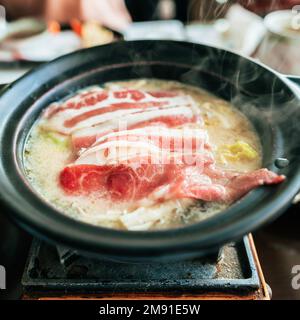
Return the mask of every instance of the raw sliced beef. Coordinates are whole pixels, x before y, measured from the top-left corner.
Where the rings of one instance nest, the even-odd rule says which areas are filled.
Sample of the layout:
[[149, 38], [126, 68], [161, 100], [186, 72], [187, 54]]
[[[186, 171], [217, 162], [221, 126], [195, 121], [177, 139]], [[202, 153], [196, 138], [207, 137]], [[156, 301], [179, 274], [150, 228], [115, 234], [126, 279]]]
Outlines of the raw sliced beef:
[[201, 128], [202, 122], [197, 105], [191, 97], [168, 91], [160, 91], [150, 92], [138, 90], [104, 90], [99, 88], [80, 94], [60, 105], [53, 105], [44, 116], [44, 128], [71, 136], [74, 148], [77, 152], [76, 160], [64, 168], [59, 177], [60, 185], [66, 193], [73, 195], [84, 195], [93, 194], [116, 201], [136, 201], [146, 198], [152, 200], [154, 203], [174, 199], [187, 198], [230, 203], [240, 198], [252, 189], [265, 184], [277, 184], [286, 179], [264, 168], [250, 173], [237, 173], [216, 168], [215, 161], [209, 141], [207, 131]]
[[77, 165], [76, 165], [64, 168], [60, 176], [60, 181], [61, 185], [66, 192], [73, 195], [88, 194], [97, 192], [100, 196], [112, 199], [113, 200], [130, 201], [140, 199], [147, 196], [158, 187], [168, 182], [172, 173], [166, 169], [168, 167], [157, 165], [141, 165], [135, 169], [129, 166], [122, 165], [112, 166]]
[[187, 198], [200, 199], [206, 201], [226, 202], [229, 203], [237, 200], [256, 187], [266, 184], [277, 184], [285, 180], [284, 176], [280, 176], [266, 169], [261, 169], [254, 172], [243, 174], [236, 174], [222, 181], [214, 181], [214, 178], [205, 174], [205, 170], [195, 166], [169, 165], [140, 164], [136, 167], [125, 165], [110, 165], [106, 166], [88, 165], [72, 165], [65, 168], [60, 175], [60, 184], [67, 193], [75, 195], [96, 193], [100, 196], [109, 198], [115, 201], [135, 201], [147, 197], [156, 201], [162, 201], [172, 199]]
[[171, 112], [168, 110], [150, 111], [127, 115], [120, 118], [113, 119], [102, 124], [85, 128], [77, 131], [72, 134], [72, 143], [76, 151], [82, 148], [87, 148], [103, 136], [110, 133], [126, 129], [130, 130], [132, 129], [141, 128], [152, 125], [163, 125], [170, 128], [189, 123], [193, 123], [198, 121], [189, 108], [183, 107], [173, 108]]
[[[142, 131], [138, 129], [110, 134], [100, 139], [91, 147], [84, 151], [74, 163], [63, 170], [60, 176], [60, 184], [67, 193], [74, 194], [82, 194], [97, 193], [101, 196], [120, 201], [132, 201], [139, 200], [145, 197], [157, 201], [184, 198], [200, 199], [206, 201], [231, 202], [238, 199], [251, 190], [261, 185], [281, 183], [285, 178], [265, 169], [245, 174], [230, 172], [217, 169], [208, 142], [208, 137], [205, 130], [164, 129], [160, 131], [152, 127], [147, 127]], [[169, 148], [162, 145], [162, 136], [171, 138]], [[190, 148], [185, 148], [181, 145], [176, 145], [177, 138], [188, 144]], [[131, 142], [132, 138], [140, 138]], [[196, 139], [201, 142], [196, 143]]]
[[200, 199], [206, 201], [210, 201], [231, 203], [239, 199], [250, 191], [260, 186], [265, 185], [277, 184], [283, 182], [286, 178], [282, 175], [278, 175], [266, 169], [261, 169], [248, 173], [229, 173], [225, 171], [221, 171], [211, 166], [208, 169], [200, 170], [196, 167], [186, 167], [181, 173], [172, 183], [170, 187], [170, 194], [166, 197], [177, 198], [189, 198]]
[[206, 148], [210, 149], [208, 135], [207, 131], [203, 129], [181, 128], [180, 129], [174, 128], [168, 128], [160, 126], [146, 126], [146, 127], [129, 130], [118, 131], [106, 135], [100, 138], [93, 144], [92, 149], [102, 144], [107, 142], [118, 141], [147, 141], [152, 143], [161, 148], [168, 148], [172, 152], [176, 150], [180, 150], [186, 148], [197, 149], [202, 148]]
[[208, 136], [206, 131], [201, 129], [171, 129], [152, 127], [147, 127], [140, 129], [126, 130], [108, 134], [97, 140], [92, 146], [81, 153], [75, 164], [86, 164], [103, 165], [121, 163], [125, 163], [129, 160], [137, 160], [141, 162], [142, 158], [148, 157], [148, 159], [152, 159], [151, 163], [168, 163], [172, 162], [181, 163], [192, 165], [196, 163], [199, 165], [204, 161], [212, 163], [213, 159], [208, 142]]
[[87, 148], [100, 137], [110, 132], [119, 130], [120, 124], [120, 120], [129, 129], [141, 127], [156, 123], [160, 123], [169, 127], [173, 127], [191, 122], [199, 122], [200, 120], [198, 108], [191, 97], [178, 94], [173, 92], [163, 91], [157, 91], [149, 92], [137, 90], [104, 90], [98, 88], [71, 98], [61, 105], [55, 104], [45, 112], [43, 125], [44, 129], [58, 132], [67, 135], [72, 135], [72, 139], [75, 149]]

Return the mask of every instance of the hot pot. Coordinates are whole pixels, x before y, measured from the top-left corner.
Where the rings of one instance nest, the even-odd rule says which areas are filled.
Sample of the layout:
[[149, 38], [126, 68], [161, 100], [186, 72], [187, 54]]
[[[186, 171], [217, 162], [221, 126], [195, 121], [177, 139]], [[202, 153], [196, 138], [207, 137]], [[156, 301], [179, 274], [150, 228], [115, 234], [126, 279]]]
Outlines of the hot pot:
[[[31, 72], [5, 89], [0, 96], [0, 192], [2, 200], [9, 208], [10, 216], [33, 235], [54, 243], [58, 243], [77, 250], [85, 254], [127, 261], [135, 261], [181, 259], [206, 255], [216, 251], [223, 244], [240, 238], [247, 233], [276, 217], [288, 206], [300, 188], [300, 104], [298, 88], [285, 77], [252, 60], [221, 49], [191, 43], [167, 41], [135, 41], [133, 42], [121, 42], [79, 51], [48, 63]], [[155, 78], [175, 80], [203, 88], [214, 94], [232, 102], [252, 121], [260, 136], [263, 149], [263, 166], [287, 176], [287, 180], [283, 183], [275, 186], [261, 187], [251, 192], [227, 210], [200, 223], [180, 228], [160, 231], [138, 232], [121, 231], [98, 227], [73, 220], [57, 211], [38, 196], [26, 179], [23, 166], [23, 148], [30, 129], [45, 107], [79, 89], [90, 85], [113, 81], [137, 78]], [[276, 168], [277, 158], [287, 158], [290, 164], [284, 168]]]

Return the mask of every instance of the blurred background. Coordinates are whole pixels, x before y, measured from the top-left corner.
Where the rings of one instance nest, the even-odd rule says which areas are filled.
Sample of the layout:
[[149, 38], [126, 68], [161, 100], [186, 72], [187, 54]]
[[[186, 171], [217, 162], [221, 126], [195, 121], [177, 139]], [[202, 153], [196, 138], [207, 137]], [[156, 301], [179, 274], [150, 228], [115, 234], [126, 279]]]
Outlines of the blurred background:
[[[285, 74], [300, 76], [300, 0], [152, 0], [4, 0], [0, 0], [0, 84], [9, 83], [39, 64], [53, 59], [61, 55], [83, 48], [110, 43], [114, 41], [144, 39], [165, 39], [182, 40], [222, 47], [256, 59]], [[300, 298], [300, 292], [291, 288], [291, 270], [294, 264], [300, 265], [299, 205], [294, 204], [291, 210], [282, 218], [254, 234], [259, 255], [267, 282], [272, 286], [274, 298]], [[22, 245], [26, 247], [31, 237], [13, 229], [8, 236], [4, 231], [1, 237], [10, 238], [9, 242], [0, 239], [0, 247], [8, 246], [16, 250], [9, 250], [12, 255], [19, 254], [14, 244], [21, 239]], [[0, 213], [0, 221], [8, 223]], [[19, 265], [17, 270], [22, 271], [23, 266]]]
[[0, 83], [8, 82], [16, 78], [33, 64], [48, 61], [62, 55], [81, 48], [104, 44], [119, 40], [152, 39], [164, 39], [183, 40], [223, 47], [246, 55], [255, 57], [279, 71], [288, 74], [300, 74], [300, 63], [298, 47], [300, 43], [300, 0], [142, 0], [0, 0], [0, 68], [11, 67], [17, 62], [18, 72], [7, 72], [0, 76]]

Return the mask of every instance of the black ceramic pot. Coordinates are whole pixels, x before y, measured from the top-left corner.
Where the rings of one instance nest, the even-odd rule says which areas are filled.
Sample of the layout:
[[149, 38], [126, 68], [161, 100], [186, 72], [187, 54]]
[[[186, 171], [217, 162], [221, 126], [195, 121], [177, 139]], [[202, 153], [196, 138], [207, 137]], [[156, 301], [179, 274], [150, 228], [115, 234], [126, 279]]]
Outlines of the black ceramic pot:
[[[224, 50], [190, 43], [166, 41], [138, 41], [134, 42], [122, 42], [80, 51], [63, 57], [40, 67], [11, 85], [0, 96], [0, 191], [2, 199], [9, 208], [13, 219], [34, 235], [53, 242], [62, 244], [89, 254], [129, 261], [180, 259], [205, 255], [218, 249], [222, 244], [239, 238], [280, 214], [290, 203], [300, 188], [300, 141], [299, 137], [300, 111], [299, 94], [295, 86], [288, 79], [253, 61]], [[253, 123], [259, 134], [263, 148], [263, 166], [286, 175], [288, 180], [279, 185], [259, 188], [253, 191], [222, 213], [197, 224], [172, 230], [144, 232], [120, 231], [97, 227], [73, 220], [58, 212], [41, 199], [31, 187], [24, 176], [23, 161], [23, 151], [24, 143], [30, 129], [45, 107], [50, 103], [86, 86], [117, 80], [125, 80], [135, 78], [155, 78], [176, 80], [203, 88], [235, 104]], [[279, 157], [287, 158], [291, 163], [284, 169], [276, 168], [275, 161]]]

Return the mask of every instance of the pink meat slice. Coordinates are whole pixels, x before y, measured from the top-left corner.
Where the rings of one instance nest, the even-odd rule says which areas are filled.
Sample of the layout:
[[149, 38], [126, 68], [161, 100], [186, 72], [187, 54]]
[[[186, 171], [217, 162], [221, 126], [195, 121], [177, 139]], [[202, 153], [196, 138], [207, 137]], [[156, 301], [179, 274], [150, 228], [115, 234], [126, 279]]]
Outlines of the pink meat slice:
[[129, 102], [125, 102], [113, 103], [103, 108], [96, 109], [88, 111], [70, 118], [64, 121], [64, 126], [67, 128], [71, 128], [83, 121], [93, 117], [102, 115], [108, 113], [112, 113], [116, 111], [123, 110], [135, 109], [139, 110], [141, 109], [143, 110], [149, 108], [161, 108], [168, 105], [168, 103], [167, 102], [159, 101], [150, 101], [148, 102], [139, 102], [135, 103]]
[[[191, 123], [195, 123], [200, 121], [199, 117], [195, 116], [191, 113], [187, 115], [177, 114], [173, 114], [157, 117], [154, 116], [152, 119], [141, 121], [135, 121], [135, 115], [132, 117], [127, 117], [121, 121], [129, 119], [127, 129], [129, 130], [151, 126], [165, 127], [172, 128], [186, 124]], [[79, 151], [81, 149], [90, 147], [93, 144], [100, 138], [110, 133], [119, 131], [119, 124], [117, 122], [109, 124], [92, 127], [77, 131], [72, 134], [72, 144], [75, 151]], [[131, 124], [130, 120], [133, 120], [134, 124]], [[145, 113], [146, 118], [148, 113]]]
[[171, 197], [178, 198], [187, 198], [200, 199], [206, 201], [223, 202], [230, 203], [239, 199], [252, 190], [260, 186], [265, 185], [279, 184], [285, 180], [285, 176], [277, 174], [264, 168], [248, 173], [236, 173], [228, 172], [217, 169], [213, 166], [210, 166], [199, 172], [199, 168], [195, 167], [186, 167], [171, 185]]
[[[107, 166], [83, 165], [73, 165], [67, 167], [61, 172], [59, 180], [62, 187], [66, 193], [74, 195], [96, 193], [114, 200], [121, 201], [127, 201], [138, 200], [147, 197], [156, 197], [157, 202], [169, 199], [187, 198], [198, 199], [206, 201], [226, 202], [229, 203], [237, 200], [253, 189], [259, 186], [280, 183], [286, 178], [266, 169], [261, 169], [250, 173], [240, 174], [230, 174], [227, 178], [217, 179], [212, 175], [211, 178], [204, 170], [194, 166], [184, 167], [181, 165], [164, 165], [142, 164], [137, 167], [132, 167], [127, 165]], [[159, 192], [160, 189], [164, 189], [163, 193]]]
[[96, 104], [108, 99], [108, 92], [99, 88], [100, 89], [95, 89], [78, 95], [68, 100], [62, 104], [54, 104], [49, 108], [46, 110], [45, 117], [50, 118], [56, 115], [56, 114], [65, 110], [72, 110], [72, 109], [76, 110], [87, 107], [96, 105]]
[[[148, 197], [157, 202], [173, 199], [188, 198], [209, 201], [230, 203], [237, 200], [253, 189], [263, 185], [277, 184], [283, 182], [285, 177], [272, 172], [266, 169], [262, 169], [249, 173], [240, 173], [223, 170], [216, 168], [214, 160], [206, 131], [198, 129], [186, 136], [181, 135], [179, 126], [189, 123], [201, 124], [201, 119], [195, 111], [195, 105], [191, 98], [169, 91], [149, 92], [137, 90], [104, 90], [96, 89], [75, 97], [67, 101], [62, 105], [56, 105], [49, 109], [45, 115], [46, 128], [71, 135], [73, 144], [76, 151], [82, 150], [76, 160], [61, 171], [59, 178], [60, 185], [67, 194], [76, 195], [86, 195], [93, 194], [116, 201], [135, 201]], [[178, 136], [191, 147], [188, 151], [182, 149], [177, 143]], [[191, 163], [181, 156], [186, 154], [194, 156], [196, 160]], [[165, 146], [162, 139], [169, 135], [170, 139], [169, 150]], [[126, 128], [120, 130], [119, 119], [126, 121]], [[148, 151], [154, 155], [155, 161], [149, 162]], [[159, 128], [164, 128], [160, 134]]]
[[103, 145], [109, 143], [113, 147], [117, 147], [119, 143], [124, 141], [131, 142], [144, 142], [158, 147], [163, 150], [171, 152], [192, 152], [201, 151], [205, 148], [208, 150], [212, 149], [209, 144], [207, 131], [203, 129], [179, 129], [175, 128], [173, 129], [155, 126], [146, 126], [146, 127], [120, 131], [108, 134], [98, 139], [86, 152], [90, 154], [94, 149], [95, 151]]
[[174, 129], [151, 127], [146, 127], [142, 129], [127, 130], [109, 134], [101, 138], [89, 148], [81, 153], [74, 163], [74, 165], [95, 165], [100, 166], [114, 164], [124, 164], [128, 165], [133, 163], [137, 164], [146, 163], [151, 164], [172, 164], [206, 166], [214, 163], [214, 158], [209, 144], [207, 131], [202, 129]]
[[78, 195], [82, 194], [84, 195], [97, 192], [101, 196], [114, 200], [123, 201], [127, 201], [141, 199], [145, 197], [155, 190], [158, 187], [167, 183], [170, 179], [171, 171], [168, 171], [166, 167], [159, 165], [141, 165], [136, 169], [126, 165], [110, 166], [80, 165], [66, 167], [61, 173], [59, 178], [62, 188], [69, 194]]
[[[52, 117], [57, 113], [68, 109], [72, 109], [76, 110], [84, 108], [93, 106], [109, 98], [110, 92], [106, 90], [99, 88], [95, 88], [91, 90], [84, 93], [79, 94], [75, 96], [61, 104], [54, 104], [51, 108], [47, 109], [46, 117]], [[137, 90], [130, 90], [126, 89], [124, 90], [120, 90], [112, 91], [112, 95], [117, 99], [124, 99], [129, 98], [135, 101], [139, 101], [145, 98], [147, 96], [144, 92]], [[177, 96], [177, 94], [173, 92], [167, 91], [151, 91], [147, 93], [151, 96], [157, 98], [169, 98]]]
[[152, 91], [130, 90], [126, 89], [118, 90], [105, 90], [97, 88], [78, 95], [68, 100], [62, 104], [56, 104], [48, 108], [44, 116], [45, 120], [43, 124], [44, 129], [72, 136], [72, 140], [75, 150], [88, 147], [92, 144], [100, 137], [110, 132], [119, 130], [120, 121], [127, 123], [128, 129], [139, 128], [153, 124], [162, 124], [170, 128], [182, 125], [188, 123], [201, 122], [200, 117], [195, 114], [195, 103], [190, 97], [182, 95], [173, 91]]

